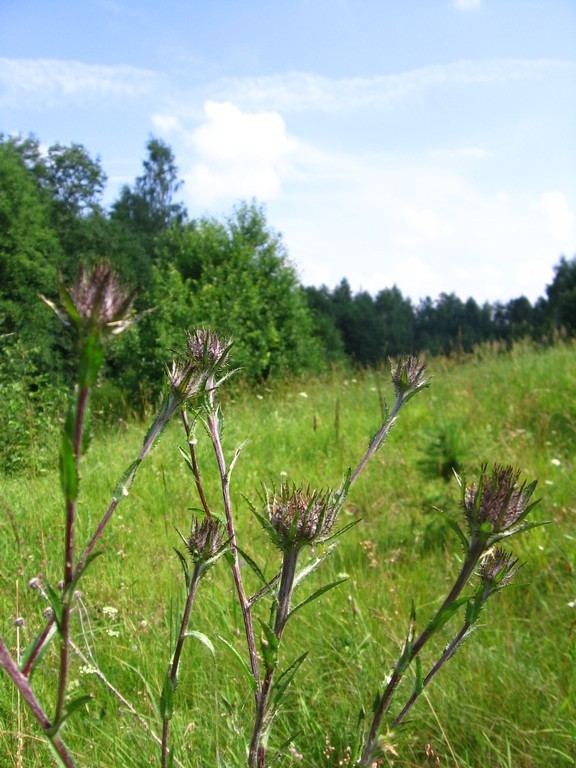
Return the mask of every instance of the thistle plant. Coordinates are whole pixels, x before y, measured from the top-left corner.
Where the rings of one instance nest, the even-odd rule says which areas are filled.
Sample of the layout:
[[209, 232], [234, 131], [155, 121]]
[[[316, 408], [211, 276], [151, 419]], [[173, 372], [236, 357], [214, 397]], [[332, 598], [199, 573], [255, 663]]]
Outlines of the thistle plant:
[[[82, 460], [88, 444], [88, 416], [90, 393], [99, 376], [108, 341], [138, 320], [133, 311], [134, 289], [122, 287], [112, 269], [103, 263], [91, 270], [81, 269], [75, 286], [67, 288], [59, 281], [60, 304], [43, 299], [75, 337], [78, 359], [77, 379], [63, 431], [60, 453], [60, 482], [64, 499], [63, 576], [60, 589], [43, 578], [30, 581], [50, 605], [43, 630], [21, 658], [14, 658], [0, 636], [0, 663], [19, 691], [42, 730], [59, 765], [76, 768], [77, 762], [61, 735], [67, 718], [86, 704], [89, 696], [70, 697], [69, 675], [71, 651], [85, 658], [72, 636], [78, 584], [97, 555], [105, 530], [119, 504], [127, 496], [141, 465], [174, 415], [179, 414], [187, 445], [179, 450], [192, 477], [192, 487], [200, 503], [193, 510], [187, 532], [175, 531], [180, 547], [175, 549], [181, 569], [186, 598], [173, 642], [162, 670], [157, 706], [160, 715], [158, 733], [147, 724], [161, 768], [185, 765], [175, 753], [172, 723], [179, 700], [179, 679], [189, 636], [209, 641], [202, 631], [190, 628], [202, 578], [221, 560], [230, 568], [243, 628], [246, 660], [223, 638], [245, 667], [253, 708], [249, 731], [243, 735], [247, 768], [267, 768], [271, 763], [268, 745], [273, 729], [300, 668], [309, 661], [306, 647], [291, 660], [284, 660], [284, 642], [293, 619], [309, 606], [318, 611], [318, 600], [341, 584], [345, 577], [328, 582], [302, 595], [303, 585], [331, 557], [343, 535], [361, 520], [341, 525], [341, 514], [360, 475], [384, 444], [405, 405], [430, 384], [425, 363], [415, 356], [402, 357], [390, 366], [394, 400], [359, 461], [334, 483], [318, 489], [303, 478], [301, 483], [263, 484], [259, 499], [246, 502], [271, 546], [272, 558], [259, 549], [251, 554], [238, 539], [237, 511], [232, 502], [231, 484], [244, 444], [239, 445], [228, 458], [223, 441], [224, 415], [219, 391], [235, 371], [230, 368], [232, 341], [205, 327], [186, 333], [184, 346], [165, 367], [165, 388], [158, 412], [144, 437], [142, 449], [119, 479], [110, 502], [88, 540], [79, 547], [76, 534]], [[450, 524], [463, 549], [460, 570], [438, 609], [417, 634], [415, 607], [411, 610], [407, 635], [384, 685], [376, 693], [372, 721], [357, 732], [348, 755], [350, 765], [372, 766], [377, 759], [378, 737], [383, 727], [398, 729], [426, 687], [476, 629], [485, 603], [511, 583], [521, 566], [511, 552], [502, 549], [501, 542], [538, 524], [525, 519], [537, 502], [532, 500], [537, 483], [521, 481], [517, 469], [496, 464], [489, 470], [485, 464], [476, 483], [458, 477], [463, 526], [450, 518]], [[32, 673], [46, 657], [45, 652], [54, 639], [60, 644], [53, 715], [39, 700], [31, 683]], [[208, 440], [220, 489], [213, 499], [204, 484], [197, 443], [202, 434]], [[439, 632], [454, 625], [451, 638], [424, 675], [420, 653]], [[401, 682], [413, 664], [415, 668], [415, 685], [395, 716], [389, 715]], [[147, 723], [103, 674], [98, 676], [141, 723]], [[258, 590], [249, 594], [244, 574], [257, 578]]]

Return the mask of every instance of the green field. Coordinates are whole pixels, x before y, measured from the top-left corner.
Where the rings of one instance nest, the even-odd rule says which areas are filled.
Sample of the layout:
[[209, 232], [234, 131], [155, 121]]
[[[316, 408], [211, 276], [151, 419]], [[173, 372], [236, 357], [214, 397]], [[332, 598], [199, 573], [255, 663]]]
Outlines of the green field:
[[[345, 766], [361, 706], [370, 714], [373, 698], [389, 672], [405, 637], [412, 599], [416, 605], [418, 627], [424, 626], [449, 589], [461, 559], [461, 547], [438, 507], [459, 520], [459, 489], [449, 467], [458, 461], [462, 473], [473, 481], [484, 462], [516, 465], [526, 480], [539, 479], [537, 495], [542, 498], [531, 519], [551, 522], [511, 540], [510, 547], [524, 564], [514, 584], [488, 602], [479, 629], [423, 693], [404, 727], [381, 741], [378, 765], [474, 768], [576, 766], [576, 346], [565, 344], [545, 349], [519, 346], [509, 352], [486, 349], [458, 362], [434, 358], [430, 363], [431, 385], [408, 404], [388, 440], [352, 489], [340, 522], [361, 521], [342, 536], [334, 553], [303, 586], [303, 595], [346, 573], [348, 580], [301, 610], [288, 626], [281, 650], [281, 668], [309, 649], [270, 737], [270, 759], [292, 734], [292, 747], [282, 749], [275, 766]], [[159, 765], [159, 750], [152, 738], [93, 672], [95, 666], [127, 699], [155, 733], [161, 731], [156, 709], [185, 592], [180, 564], [173, 550], [189, 527], [190, 509], [199, 506], [192, 479], [177, 449], [186, 439], [176, 418], [143, 466], [104, 537], [105, 555], [94, 562], [81, 583], [73, 629], [73, 639], [92, 664], [73, 658], [72, 690], [95, 696], [65, 725], [64, 734], [81, 767], [124, 768]], [[321, 488], [338, 486], [348, 466], [356, 465], [379, 426], [385, 402], [394, 400], [387, 370], [358, 373], [335, 373], [318, 378], [235, 389], [223, 396], [224, 444], [229, 460], [242, 440], [248, 440], [233, 471], [232, 488], [239, 542], [271, 579], [280, 560], [243, 498], [257, 502], [260, 484], [277, 485], [283, 479]], [[244, 766], [254, 702], [240, 663], [219, 636], [246, 657], [242, 625], [227, 564], [221, 559], [201, 583], [190, 626], [210, 639], [215, 653], [193, 637], [186, 643], [172, 729], [179, 759], [187, 766]], [[0, 529], [0, 633], [13, 652], [25, 646], [42, 627], [43, 599], [26, 587], [29, 579], [40, 574], [55, 585], [61, 577], [63, 516], [55, 445], [52, 471], [2, 477]], [[82, 468], [78, 542], [87, 540], [107, 505], [120, 475], [139, 452], [146, 424], [121, 421], [96, 434]], [[4, 673], [0, 685], [0, 768], [31, 768], [53, 764], [40, 732]], [[54, 647], [32, 680], [48, 713], [54, 709], [57, 657]], [[202, 475], [214, 510], [222, 503], [210, 444], [198, 431]], [[422, 662], [426, 672], [451, 634], [447, 633], [426, 647]], [[408, 673], [391, 708], [392, 720], [412, 690], [412, 674]], [[251, 570], [244, 567], [249, 590], [260, 588]], [[24, 627], [14, 627], [15, 616], [25, 617]]]

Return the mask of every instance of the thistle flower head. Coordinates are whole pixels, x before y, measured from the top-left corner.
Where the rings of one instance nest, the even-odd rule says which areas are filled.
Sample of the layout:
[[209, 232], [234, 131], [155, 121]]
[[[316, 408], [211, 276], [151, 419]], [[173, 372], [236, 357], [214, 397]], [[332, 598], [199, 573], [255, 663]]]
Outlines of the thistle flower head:
[[97, 264], [88, 272], [85, 266], [81, 266], [74, 286], [68, 289], [64, 286], [61, 276], [58, 281], [61, 306], [59, 307], [45, 297], [41, 296], [44, 302], [52, 309], [63, 324], [75, 328], [80, 335], [101, 334], [118, 335], [137, 321], [131, 310], [136, 291], [129, 287], [121, 287], [118, 277], [109, 264], [102, 262]]
[[218, 386], [213, 380], [218, 371], [226, 366], [231, 345], [230, 341], [221, 338], [213, 332], [203, 329], [196, 329], [193, 333], [187, 332], [185, 350], [172, 361], [171, 367], [166, 369], [167, 377], [167, 384], [169, 391], [178, 402], [184, 402], [201, 393], [206, 387], [211, 378], [211, 387]]
[[213, 368], [222, 368], [227, 364], [232, 341], [228, 339], [222, 338], [210, 330], [199, 328], [192, 332], [187, 332], [187, 354], [190, 359]]
[[391, 362], [391, 376], [393, 385], [397, 396], [402, 397], [410, 396], [419, 390], [428, 386], [430, 379], [425, 375], [426, 371], [426, 363], [422, 362], [417, 356], [408, 355], [400, 357], [398, 361], [395, 365]]
[[491, 474], [487, 474], [486, 466], [483, 467], [478, 484], [464, 487], [462, 503], [471, 536], [475, 536], [481, 531], [488, 534], [501, 534], [509, 531], [522, 520], [534, 505], [530, 500], [536, 486], [536, 481], [527, 485], [525, 482], [518, 484], [519, 472], [510, 466], [494, 465]]
[[195, 517], [192, 522], [190, 533], [185, 542], [188, 551], [194, 564], [204, 564], [216, 557], [223, 549], [226, 544], [226, 531], [222, 523], [215, 518], [211, 518], [205, 517], [200, 523]]
[[267, 498], [267, 512], [269, 524], [274, 533], [273, 541], [282, 551], [305, 545], [311, 545], [321, 542], [327, 538], [331, 532], [341, 507], [341, 503], [336, 499], [334, 493], [330, 491], [320, 491], [282, 485], [278, 492]]
[[518, 559], [513, 557], [512, 553], [508, 552], [500, 547], [497, 547], [488, 553], [482, 561], [479, 570], [479, 576], [485, 592], [489, 594], [509, 584], [521, 566], [517, 567]]
[[171, 367], [166, 367], [167, 386], [170, 393], [177, 401], [182, 403], [191, 399], [200, 393], [204, 388], [207, 380], [210, 374], [210, 369], [204, 368], [200, 366], [195, 362], [185, 358], [181, 358], [172, 360]]

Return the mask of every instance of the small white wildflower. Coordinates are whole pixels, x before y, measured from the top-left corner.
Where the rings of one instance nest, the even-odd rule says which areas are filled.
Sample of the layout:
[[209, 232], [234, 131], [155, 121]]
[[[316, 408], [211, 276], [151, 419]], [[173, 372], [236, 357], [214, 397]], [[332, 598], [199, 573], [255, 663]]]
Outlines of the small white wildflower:
[[256, 395], [257, 399], [262, 400], [265, 398], [262, 395], [258, 394]]
[[105, 616], [114, 617], [118, 613], [118, 609], [116, 607], [110, 606], [105, 606], [102, 608], [102, 612]]
[[575, 608], [576, 606], [576, 600], [574, 600], [567, 603], [568, 607], [573, 608]]
[[549, 486], [555, 485], [554, 484], [554, 482], [550, 480], [545, 480], [544, 483]]
[[554, 458], [549, 462], [554, 466], [561, 466], [561, 462], [558, 458]]
[[106, 632], [109, 637], [118, 637], [120, 636], [120, 632], [116, 630], [111, 629], [107, 629]]
[[299, 396], [306, 399], [308, 398], [308, 396], [306, 392], [303, 391], [299, 393]]
[[97, 670], [94, 666], [89, 664], [84, 664], [86, 665], [81, 665], [79, 668], [79, 672], [81, 675], [85, 675], [96, 674]]

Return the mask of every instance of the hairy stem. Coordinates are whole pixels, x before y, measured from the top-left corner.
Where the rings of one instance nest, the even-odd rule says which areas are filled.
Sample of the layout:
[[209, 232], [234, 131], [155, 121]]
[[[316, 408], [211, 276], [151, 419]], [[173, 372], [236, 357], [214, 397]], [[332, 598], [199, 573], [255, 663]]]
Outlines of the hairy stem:
[[472, 624], [465, 622], [462, 627], [454, 638], [446, 648], [427, 676], [423, 679], [421, 691], [414, 691], [399, 714], [392, 723], [392, 728], [396, 728], [402, 722], [406, 715], [413, 705], [422, 691], [429, 683], [446, 662], [450, 659], [469, 630]]
[[58, 733], [52, 733], [52, 724], [36, 697], [28, 679], [18, 668], [2, 638], [0, 636], [0, 663], [14, 683], [52, 746], [66, 768], [77, 768], [75, 761]]
[[379, 448], [390, 431], [396, 420], [397, 415], [405, 401], [404, 396], [398, 395], [396, 399], [393, 407], [388, 417], [379, 430], [371, 442], [369, 448], [352, 474], [350, 478], [350, 484], [353, 484], [365, 467], [369, 460]]
[[195, 442], [192, 438], [192, 431], [188, 419], [186, 411], [183, 408], [181, 415], [188, 443], [192, 469], [193, 474], [198, 494], [203, 508], [206, 515], [209, 519], [212, 517], [210, 510], [204, 491], [197, 460], [197, 456], [195, 446]]
[[[76, 511], [76, 499], [68, 497], [66, 501], [66, 515], [63, 592], [62, 617], [60, 628], [61, 645], [60, 650], [60, 665], [57, 701], [55, 715], [55, 722], [58, 723], [62, 716], [67, 691], [69, 660], [70, 621], [71, 602], [72, 596], [67, 591], [74, 578], [74, 555]], [[73, 449], [76, 475], [78, 476], [84, 423], [88, 405], [89, 389], [86, 385], [79, 388], [78, 395], [73, 437]]]
[[[254, 726], [250, 744], [248, 764], [250, 768], [264, 768], [265, 762], [265, 750], [261, 743], [262, 734], [265, 725], [269, 699], [273, 683], [276, 666], [271, 664], [267, 669], [258, 701]], [[274, 632], [279, 644], [289, 615], [290, 605], [294, 584], [297, 562], [300, 550], [297, 546], [284, 552], [280, 584], [278, 594], [278, 606], [275, 619]]]
[[383, 694], [378, 703], [362, 755], [357, 764], [359, 766], [371, 766], [372, 756], [382, 719], [388, 709], [395, 691], [402, 678], [404, 671], [422, 649], [433, 634], [436, 621], [447, 607], [456, 600], [467, 583], [483, 551], [483, 547], [479, 543], [472, 546], [457, 578], [452, 588], [433, 618], [413, 644], [407, 665], [405, 665], [401, 671], [397, 662]]
[[260, 696], [261, 682], [251, 610], [251, 604], [247, 597], [243, 583], [238, 554], [234, 521], [233, 517], [228, 474], [216, 417], [213, 406], [213, 392], [210, 396], [211, 413], [208, 418], [208, 425], [220, 475], [222, 495], [227, 524], [230, 551], [233, 559], [232, 568], [233, 577], [242, 613], [248, 650], [249, 654], [251, 671], [257, 685], [256, 696], [256, 707]]
[[[202, 564], [198, 563], [195, 566], [192, 578], [190, 584], [179, 633], [172, 661], [170, 672], [170, 681], [174, 690], [182, 650], [185, 639], [191, 612], [197, 589], [198, 584], [202, 575]], [[168, 751], [169, 729], [170, 719], [166, 716], [163, 722], [161, 756], [161, 768], [167, 768], [168, 762]]]
[[[138, 458], [133, 467], [132, 472], [126, 480], [126, 487], [132, 483], [141, 463], [153, 447], [157, 438], [161, 434], [178, 405], [171, 399], [160, 411], [146, 437]], [[119, 497], [114, 497], [98, 525], [89, 542], [80, 556], [73, 572], [74, 579], [85, 566], [88, 558], [94, 550], [114, 512], [125, 496], [123, 493]], [[55, 618], [51, 618], [40, 635], [23, 671], [25, 676], [29, 675], [37, 658], [42, 651], [45, 644], [51, 636]]]

